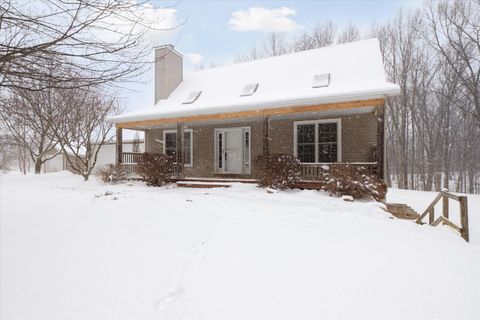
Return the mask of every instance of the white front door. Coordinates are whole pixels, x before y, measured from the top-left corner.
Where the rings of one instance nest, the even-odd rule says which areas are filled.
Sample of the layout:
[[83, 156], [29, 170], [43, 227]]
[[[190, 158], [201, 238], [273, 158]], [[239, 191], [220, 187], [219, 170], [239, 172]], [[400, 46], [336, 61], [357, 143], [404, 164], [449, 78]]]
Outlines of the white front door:
[[240, 174], [249, 172], [249, 157], [250, 149], [249, 151], [250, 138], [249, 134], [250, 128], [234, 128], [216, 129], [216, 155], [217, 159], [216, 168], [216, 172], [223, 173]]
[[225, 151], [224, 155], [225, 159], [225, 172], [230, 173], [242, 173], [242, 164], [243, 160], [242, 145], [242, 129], [230, 129], [225, 131], [224, 139], [225, 141]]

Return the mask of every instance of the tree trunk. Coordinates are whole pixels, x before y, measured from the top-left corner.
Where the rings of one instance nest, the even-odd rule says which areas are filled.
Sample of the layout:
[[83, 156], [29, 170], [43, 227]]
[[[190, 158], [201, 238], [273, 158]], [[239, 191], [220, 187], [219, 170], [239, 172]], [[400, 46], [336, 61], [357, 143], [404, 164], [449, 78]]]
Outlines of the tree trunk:
[[35, 174], [40, 174], [41, 172], [42, 161], [39, 157], [37, 160], [36, 158], [35, 165]]

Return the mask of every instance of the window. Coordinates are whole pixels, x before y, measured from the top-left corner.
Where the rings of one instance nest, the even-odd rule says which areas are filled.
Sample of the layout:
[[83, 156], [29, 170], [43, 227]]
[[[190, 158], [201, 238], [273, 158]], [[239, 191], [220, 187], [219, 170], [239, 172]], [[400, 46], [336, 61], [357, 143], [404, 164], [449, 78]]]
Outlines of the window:
[[244, 150], [243, 154], [244, 158], [244, 167], [247, 171], [249, 169], [250, 165], [250, 133], [249, 129], [245, 129], [243, 130], [244, 138], [244, 144], [243, 142]]
[[247, 84], [244, 88], [240, 94], [240, 96], [248, 96], [253, 95], [256, 91], [258, 87], [258, 83], [253, 83], [251, 84]]
[[306, 124], [304, 125], [298, 125], [297, 130], [297, 152], [299, 159], [303, 162], [309, 163], [312, 162], [316, 162], [315, 155], [315, 124]]
[[333, 123], [318, 123], [318, 158], [317, 162], [325, 163], [337, 162], [337, 123], [335, 122]]
[[295, 155], [299, 158], [302, 163], [332, 163], [341, 161], [340, 156], [340, 133], [341, 123], [339, 119], [335, 119], [333, 120], [324, 120], [312, 121], [296, 122], [294, 126], [295, 146]]
[[314, 77], [313, 83], [312, 87], [315, 88], [328, 87], [330, 83], [330, 73], [326, 73], [324, 74], [316, 74]]
[[164, 140], [165, 146], [165, 154], [171, 156], [175, 159], [176, 159], [176, 132], [167, 132], [166, 131]]
[[218, 158], [218, 168], [222, 168], [223, 167], [223, 163], [222, 142], [223, 140], [222, 133], [218, 133], [218, 152], [217, 150]]
[[183, 103], [184, 104], [190, 104], [196, 101], [202, 92], [203, 91], [195, 91], [191, 92]]
[[[177, 135], [176, 130], [164, 130], [164, 153], [173, 157], [175, 162], [176, 157]], [[185, 157], [184, 162], [186, 166], [191, 166], [193, 162], [193, 153], [192, 155], [193, 141], [192, 136], [193, 134], [191, 129], [184, 130], [184, 155]]]

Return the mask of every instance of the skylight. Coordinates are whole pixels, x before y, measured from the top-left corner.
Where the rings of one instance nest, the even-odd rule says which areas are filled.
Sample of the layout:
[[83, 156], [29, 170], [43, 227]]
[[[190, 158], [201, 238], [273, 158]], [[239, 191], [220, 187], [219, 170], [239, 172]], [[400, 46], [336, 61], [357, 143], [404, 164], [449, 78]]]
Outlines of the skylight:
[[316, 74], [314, 77], [312, 88], [328, 87], [330, 83], [330, 73], [325, 73], [323, 74]]
[[240, 96], [248, 96], [253, 95], [256, 91], [258, 87], [259, 84], [257, 83], [250, 83], [252, 84], [248, 84], [245, 86], [240, 94]]
[[187, 98], [182, 104], [190, 104], [196, 101], [200, 95], [202, 91], [194, 91], [190, 93]]

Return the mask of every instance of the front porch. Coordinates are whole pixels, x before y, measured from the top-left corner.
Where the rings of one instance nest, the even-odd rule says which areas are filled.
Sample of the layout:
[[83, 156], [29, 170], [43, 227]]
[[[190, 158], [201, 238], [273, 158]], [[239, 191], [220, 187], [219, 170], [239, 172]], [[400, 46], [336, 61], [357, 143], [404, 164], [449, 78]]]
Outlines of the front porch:
[[122, 165], [130, 176], [137, 176], [137, 167], [142, 158], [143, 153], [122, 152], [122, 129], [140, 130], [145, 132], [145, 151], [149, 153], [162, 153], [171, 155], [174, 159], [172, 180], [179, 180], [187, 178], [212, 179], [256, 179], [261, 172], [255, 161], [264, 154], [291, 154], [302, 160], [302, 178], [304, 182], [314, 182], [319, 180], [330, 164], [339, 163], [363, 167], [370, 173], [374, 173], [383, 178], [384, 156], [383, 99], [294, 108], [264, 110], [243, 118], [238, 114], [231, 113], [170, 119], [151, 120], [139, 122], [117, 124], [117, 164]]

